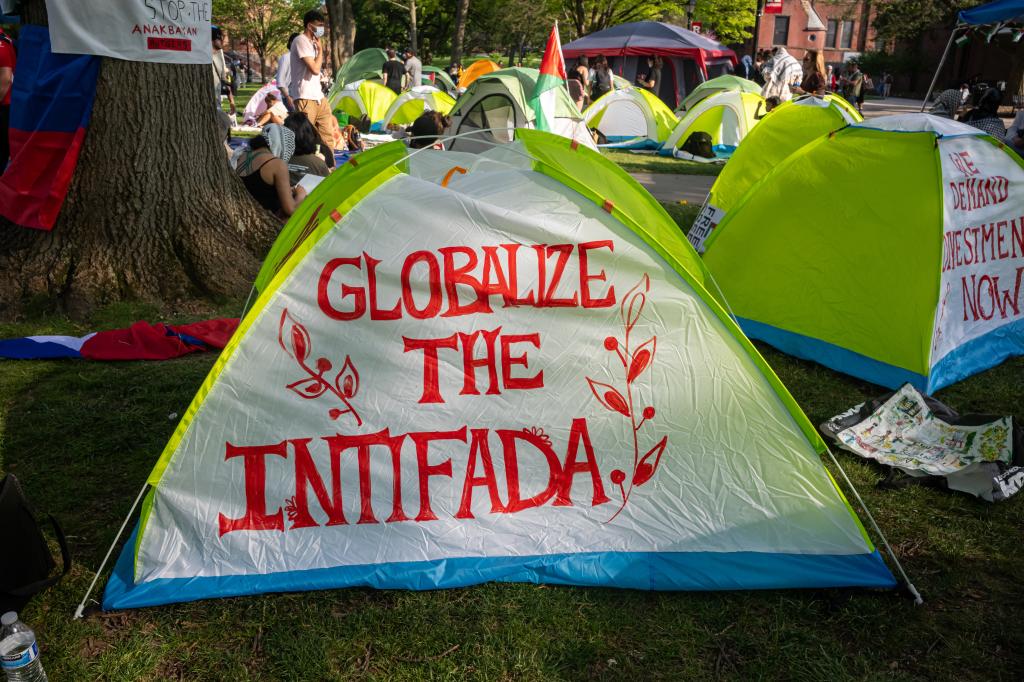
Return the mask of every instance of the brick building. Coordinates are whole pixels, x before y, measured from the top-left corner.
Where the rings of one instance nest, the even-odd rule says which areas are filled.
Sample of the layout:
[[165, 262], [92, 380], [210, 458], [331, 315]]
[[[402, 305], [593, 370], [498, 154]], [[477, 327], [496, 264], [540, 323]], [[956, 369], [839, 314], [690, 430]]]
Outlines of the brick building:
[[[759, 50], [783, 45], [794, 57], [800, 59], [808, 49], [824, 50], [825, 63], [838, 65], [868, 49], [876, 49], [875, 31], [870, 26], [873, 14], [870, 0], [862, 0], [845, 2], [804, 0], [781, 0], [781, 13], [773, 14], [765, 13], [761, 16], [756, 44]], [[745, 52], [750, 53], [755, 45], [752, 39], [745, 43]]]

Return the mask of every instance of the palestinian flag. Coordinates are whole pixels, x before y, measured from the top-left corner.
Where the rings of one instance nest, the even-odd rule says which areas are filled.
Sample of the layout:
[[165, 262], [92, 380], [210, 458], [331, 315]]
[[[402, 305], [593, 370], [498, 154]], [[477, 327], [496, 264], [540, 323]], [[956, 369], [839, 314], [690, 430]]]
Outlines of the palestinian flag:
[[530, 100], [530, 104], [535, 114], [535, 127], [540, 130], [549, 131], [554, 128], [555, 106], [555, 88], [565, 88], [566, 70], [559, 37], [557, 21], [549, 36], [540, 67], [540, 73]]

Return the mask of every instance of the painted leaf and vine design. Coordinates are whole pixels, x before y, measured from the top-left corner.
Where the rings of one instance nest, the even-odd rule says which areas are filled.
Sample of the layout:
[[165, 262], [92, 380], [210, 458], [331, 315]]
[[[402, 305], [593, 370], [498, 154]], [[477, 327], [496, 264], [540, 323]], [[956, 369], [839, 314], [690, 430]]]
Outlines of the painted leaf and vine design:
[[[626, 506], [634, 489], [648, 483], [657, 471], [668, 443], [668, 435], [664, 436], [641, 455], [641, 431], [652, 423], [656, 415], [655, 406], [643, 405], [638, 383], [654, 362], [658, 338], [654, 336], [636, 345], [633, 333], [646, 304], [650, 288], [650, 281], [646, 272], [639, 282], [625, 294], [619, 306], [619, 314], [624, 330], [622, 340], [614, 336], [606, 337], [603, 344], [605, 349], [614, 354], [622, 368], [622, 383], [617, 386], [586, 377], [590, 390], [604, 408], [629, 420], [632, 435], [633, 455], [632, 470], [628, 473], [622, 469], [613, 470], [610, 476], [612, 483], [618, 487], [622, 502], [606, 523], [615, 519]], [[649, 442], [658, 436], [644, 439]]]
[[329, 417], [335, 420], [349, 413], [359, 427], [363, 424], [362, 420], [352, 401], [359, 391], [359, 374], [350, 357], [346, 355], [340, 369], [330, 378], [335, 366], [327, 357], [320, 357], [311, 363], [312, 344], [308, 330], [291, 315], [285, 308], [280, 317], [278, 343], [290, 357], [294, 359], [306, 375], [288, 385], [285, 387], [304, 399], [313, 400], [330, 393], [342, 407], [333, 407], [328, 410]]

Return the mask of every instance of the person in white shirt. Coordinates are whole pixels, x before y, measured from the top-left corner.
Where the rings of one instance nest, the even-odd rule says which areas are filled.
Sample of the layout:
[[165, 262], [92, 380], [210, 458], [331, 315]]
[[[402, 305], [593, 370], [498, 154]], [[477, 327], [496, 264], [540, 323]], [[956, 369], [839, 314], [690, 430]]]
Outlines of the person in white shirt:
[[405, 85], [405, 89], [410, 89], [422, 84], [422, 62], [417, 58], [415, 49], [408, 48], [405, 52], [405, 70], [407, 74], [407, 80]]
[[283, 98], [283, 102], [289, 112], [295, 110], [294, 102], [288, 90], [291, 80], [291, 58], [290, 51], [293, 43], [299, 34], [295, 33], [290, 36], [287, 43], [288, 51], [281, 55], [278, 59], [276, 78], [277, 84]]
[[[221, 29], [214, 26], [211, 31], [213, 89], [214, 99], [217, 109], [221, 110], [221, 97], [224, 89], [228, 84], [230, 77], [223, 51], [223, 35]], [[234, 114], [235, 110], [232, 102], [232, 109], [231, 113]]]
[[330, 105], [323, 93], [321, 85], [321, 71], [324, 60], [324, 52], [320, 40], [324, 33], [324, 17], [318, 10], [312, 10], [303, 15], [304, 31], [294, 39], [290, 51], [290, 63], [291, 79], [287, 89], [294, 102], [296, 111], [304, 113], [317, 130], [322, 140], [333, 140], [332, 115]]

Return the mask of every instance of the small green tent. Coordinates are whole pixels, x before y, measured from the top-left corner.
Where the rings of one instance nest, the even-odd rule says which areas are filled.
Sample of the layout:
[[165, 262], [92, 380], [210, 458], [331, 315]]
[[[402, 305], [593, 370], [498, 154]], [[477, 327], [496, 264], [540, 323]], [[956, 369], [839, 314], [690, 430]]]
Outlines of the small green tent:
[[769, 171], [791, 154], [813, 139], [863, 119], [854, 109], [852, 114], [833, 99], [808, 96], [789, 101], [764, 117], [745, 137], [717, 178], [702, 209], [688, 235], [690, 241], [698, 252], [703, 252], [703, 242], [747, 191]]
[[744, 92], [754, 94], [760, 94], [762, 88], [757, 83], [735, 75], [722, 75], [704, 82], [695, 87], [682, 101], [675, 111], [680, 112], [688, 111], [701, 101], [710, 96], [724, 91]]
[[656, 149], [667, 139], [678, 120], [671, 110], [659, 98], [649, 91], [641, 88], [628, 87], [610, 91], [591, 104], [583, 113], [584, 119], [589, 127], [602, 133], [610, 146], [631, 149]]
[[922, 113], [875, 118], [817, 137], [766, 171], [726, 215], [705, 242], [705, 260], [729, 306], [748, 335], [765, 341], [789, 353], [893, 389], [907, 382], [928, 394], [1024, 352], [1024, 161], [996, 139], [971, 126]]
[[[452, 121], [450, 132], [457, 137], [450, 143], [453, 150], [475, 152], [483, 151], [494, 145], [511, 142], [517, 129], [534, 128], [535, 114], [529, 102], [539, 75], [538, 69], [514, 67], [490, 72], [476, 78], [459, 98], [450, 113]], [[554, 133], [573, 139], [578, 143], [596, 149], [596, 145], [580, 113], [565, 87], [555, 89], [555, 106]]]

